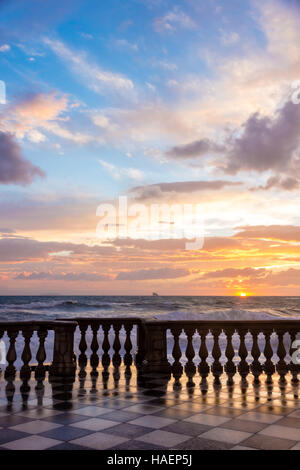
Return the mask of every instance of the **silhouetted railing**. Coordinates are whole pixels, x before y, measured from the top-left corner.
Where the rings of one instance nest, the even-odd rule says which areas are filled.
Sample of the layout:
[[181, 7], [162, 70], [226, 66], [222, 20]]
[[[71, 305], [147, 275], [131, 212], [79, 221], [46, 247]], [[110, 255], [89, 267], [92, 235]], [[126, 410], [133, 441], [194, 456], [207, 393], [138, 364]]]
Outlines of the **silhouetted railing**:
[[[128, 372], [135, 359], [136, 364], [141, 364], [145, 355], [144, 346], [145, 344], [143, 323], [140, 319], [134, 318], [112, 318], [98, 319], [76, 318], [76, 321], [79, 326], [80, 334], [78, 364], [81, 376], [85, 374], [85, 369], [89, 361], [92, 375], [97, 375], [100, 363], [105, 373], [111, 363], [115, 367], [119, 367], [123, 361]], [[89, 327], [92, 332], [92, 338], [90, 344], [90, 358], [87, 354], [88, 346], [86, 334]], [[137, 340], [137, 349], [132, 351], [133, 347], [132, 336], [134, 329]], [[121, 330], [126, 335], [121, 345], [120, 334]]]
[[[201, 383], [204, 384], [209, 374], [213, 375], [215, 384], [220, 384], [220, 377], [224, 372], [227, 376], [228, 384], [232, 384], [234, 375], [238, 373], [244, 382], [250, 373], [254, 378], [254, 382], [258, 384], [262, 374], [266, 375], [267, 383], [271, 383], [274, 372], [278, 374], [281, 382], [285, 383], [286, 375], [290, 372], [293, 383], [298, 383], [298, 375], [300, 371], [300, 364], [292, 347], [295, 340], [300, 331], [300, 321], [146, 321], [136, 318], [117, 318], [77, 318], [70, 320], [59, 320], [51, 322], [34, 321], [18, 322], [0, 322], [0, 339], [6, 332], [9, 342], [6, 359], [8, 364], [5, 371], [5, 377], [14, 377], [16, 373], [15, 363], [17, 359], [16, 340], [22, 336], [24, 344], [21, 354], [22, 365], [20, 369], [20, 377], [30, 377], [31, 371], [35, 369], [35, 375], [43, 377], [48, 368], [51, 376], [74, 376], [77, 365], [80, 377], [85, 377], [87, 365], [91, 370], [91, 375], [97, 376], [100, 369], [105, 373], [110, 365], [116, 368], [123, 364], [128, 374], [135, 364], [141, 373], [157, 373], [172, 374], [177, 385], [184, 370], [188, 378], [188, 386], [194, 386], [193, 378], [198, 374], [201, 378]], [[50, 366], [45, 365], [46, 354], [45, 343], [48, 332], [54, 330], [53, 359]], [[32, 359], [31, 338], [36, 331], [39, 343], [35, 359], [36, 365], [31, 364]], [[78, 358], [74, 352], [75, 328], [79, 328]], [[136, 338], [137, 349], [133, 348], [133, 337]]]
[[[244, 381], [251, 372], [254, 378], [254, 382], [258, 383], [262, 372], [266, 375], [267, 383], [271, 383], [273, 374], [277, 372], [280, 377], [280, 381], [284, 383], [286, 374], [290, 372], [294, 383], [298, 382], [298, 375], [300, 371], [300, 361], [292, 358], [291, 348], [300, 330], [300, 321], [281, 321], [160, 321], [147, 323], [147, 348], [145, 370], [151, 372], [158, 371], [172, 372], [176, 382], [179, 380], [184, 370], [189, 379], [189, 385], [193, 386], [193, 377], [198, 372], [204, 382], [210, 372], [214, 376], [215, 384], [219, 384], [221, 374], [226, 373], [228, 378], [228, 384], [232, 383], [234, 375], [238, 372]], [[173, 340], [171, 364], [168, 357], [167, 348], [167, 335], [169, 331]], [[183, 333], [186, 338], [184, 352], [180, 345], [180, 338]], [[195, 341], [196, 335], [200, 344], [199, 349], [195, 351]], [[182, 360], [183, 353], [185, 357], [185, 366]]]

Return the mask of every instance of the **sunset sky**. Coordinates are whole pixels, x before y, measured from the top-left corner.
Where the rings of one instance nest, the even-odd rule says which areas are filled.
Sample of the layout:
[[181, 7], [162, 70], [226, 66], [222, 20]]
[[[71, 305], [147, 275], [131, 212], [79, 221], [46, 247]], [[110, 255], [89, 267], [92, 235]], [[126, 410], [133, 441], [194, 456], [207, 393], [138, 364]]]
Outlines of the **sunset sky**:
[[[300, 0], [180, 0], [59, 0], [0, 0], [0, 79], [6, 84], [6, 103], [0, 104], [0, 294], [137, 294], [236, 295], [243, 291], [253, 295], [300, 295]], [[95, 232], [99, 221], [96, 211], [100, 203], [117, 205], [119, 196], [127, 196], [130, 204], [137, 202], [148, 208], [153, 204], [200, 204], [205, 238], [202, 249], [186, 250], [185, 239], [164, 237], [165, 226], [161, 230], [161, 238], [149, 239], [146, 232], [143, 238], [100, 239]]]

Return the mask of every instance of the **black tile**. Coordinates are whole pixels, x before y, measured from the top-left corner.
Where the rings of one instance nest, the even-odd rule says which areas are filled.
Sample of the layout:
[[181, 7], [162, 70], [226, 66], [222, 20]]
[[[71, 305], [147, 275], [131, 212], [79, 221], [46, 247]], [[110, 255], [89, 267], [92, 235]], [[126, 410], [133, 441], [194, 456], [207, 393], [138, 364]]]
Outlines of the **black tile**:
[[234, 430], [241, 431], [243, 431], [253, 433], [259, 432], [263, 429], [268, 426], [268, 424], [247, 420], [245, 420], [237, 418], [238, 419], [233, 419], [224, 423], [218, 427]]
[[212, 440], [206, 439], [204, 439], [200, 437], [196, 437], [196, 438], [191, 439], [180, 444], [175, 447], [176, 450], [227, 450], [233, 447], [233, 444], [229, 444]]
[[149, 428], [130, 424], [126, 423], [122, 423], [111, 428], [105, 429], [104, 432], [108, 434], [116, 435], [129, 438], [133, 438], [144, 434], [149, 433]]
[[207, 425], [191, 423], [182, 421], [177, 422], [169, 425], [163, 428], [164, 431], [187, 435], [188, 436], [198, 436], [202, 433], [208, 431], [212, 427]]
[[86, 430], [68, 426], [63, 426], [58, 428], [47, 431], [38, 435], [42, 436], [63, 441], [67, 441], [82, 437], [92, 433], [91, 432], [91, 431]]
[[114, 450], [166, 450], [166, 448], [158, 445], [145, 443], [140, 441], [134, 440], [130, 440], [128, 441], [123, 443], [117, 446], [113, 447], [108, 450]]
[[7, 429], [3, 429], [1, 430], [0, 431], [0, 444], [4, 444], [8, 442], [23, 438], [28, 437], [28, 433], [25, 433], [13, 430]]
[[288, 450], [296, 444], [296, 441], [286, 439], [282, 439], [259, 434], [256, 434], [247, 439], [248, 440], [243, 441], [241, 445], [258, 449], [263, 450]]
[[11, 414], [9, 415], [0, 417], [0, 427], [9, 427], [14, 426], [19, 424], [23, 424], [35, 420], [34, 418], [29, 418], [21, 416]]
[[72, 451], [77, 450], [90, 450], [92, 449], [81, 446], [72, 444], [68, 442], [64, 442], [64, 443], [58, 445], [50, 448], [49, 450], [68, 450]]

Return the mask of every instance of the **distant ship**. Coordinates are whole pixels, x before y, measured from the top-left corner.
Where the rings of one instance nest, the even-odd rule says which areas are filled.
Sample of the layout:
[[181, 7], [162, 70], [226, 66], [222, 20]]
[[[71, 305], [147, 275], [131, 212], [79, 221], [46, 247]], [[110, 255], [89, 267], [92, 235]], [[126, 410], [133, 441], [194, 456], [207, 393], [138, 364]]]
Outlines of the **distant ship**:
[[159, 296], [158, 293], [154, 292], [153, 291], [152, 296], [158, 297], [156, 296]]

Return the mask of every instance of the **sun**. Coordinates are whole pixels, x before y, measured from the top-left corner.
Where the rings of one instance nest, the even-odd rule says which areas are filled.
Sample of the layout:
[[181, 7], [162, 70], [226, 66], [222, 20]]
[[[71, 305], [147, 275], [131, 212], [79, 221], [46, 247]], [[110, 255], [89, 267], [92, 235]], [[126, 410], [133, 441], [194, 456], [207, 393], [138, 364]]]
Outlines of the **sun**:
[[241, 294], [240, 292], [240, 297], [245, 297], [248, 295], [244, 292], [242, 292]]

